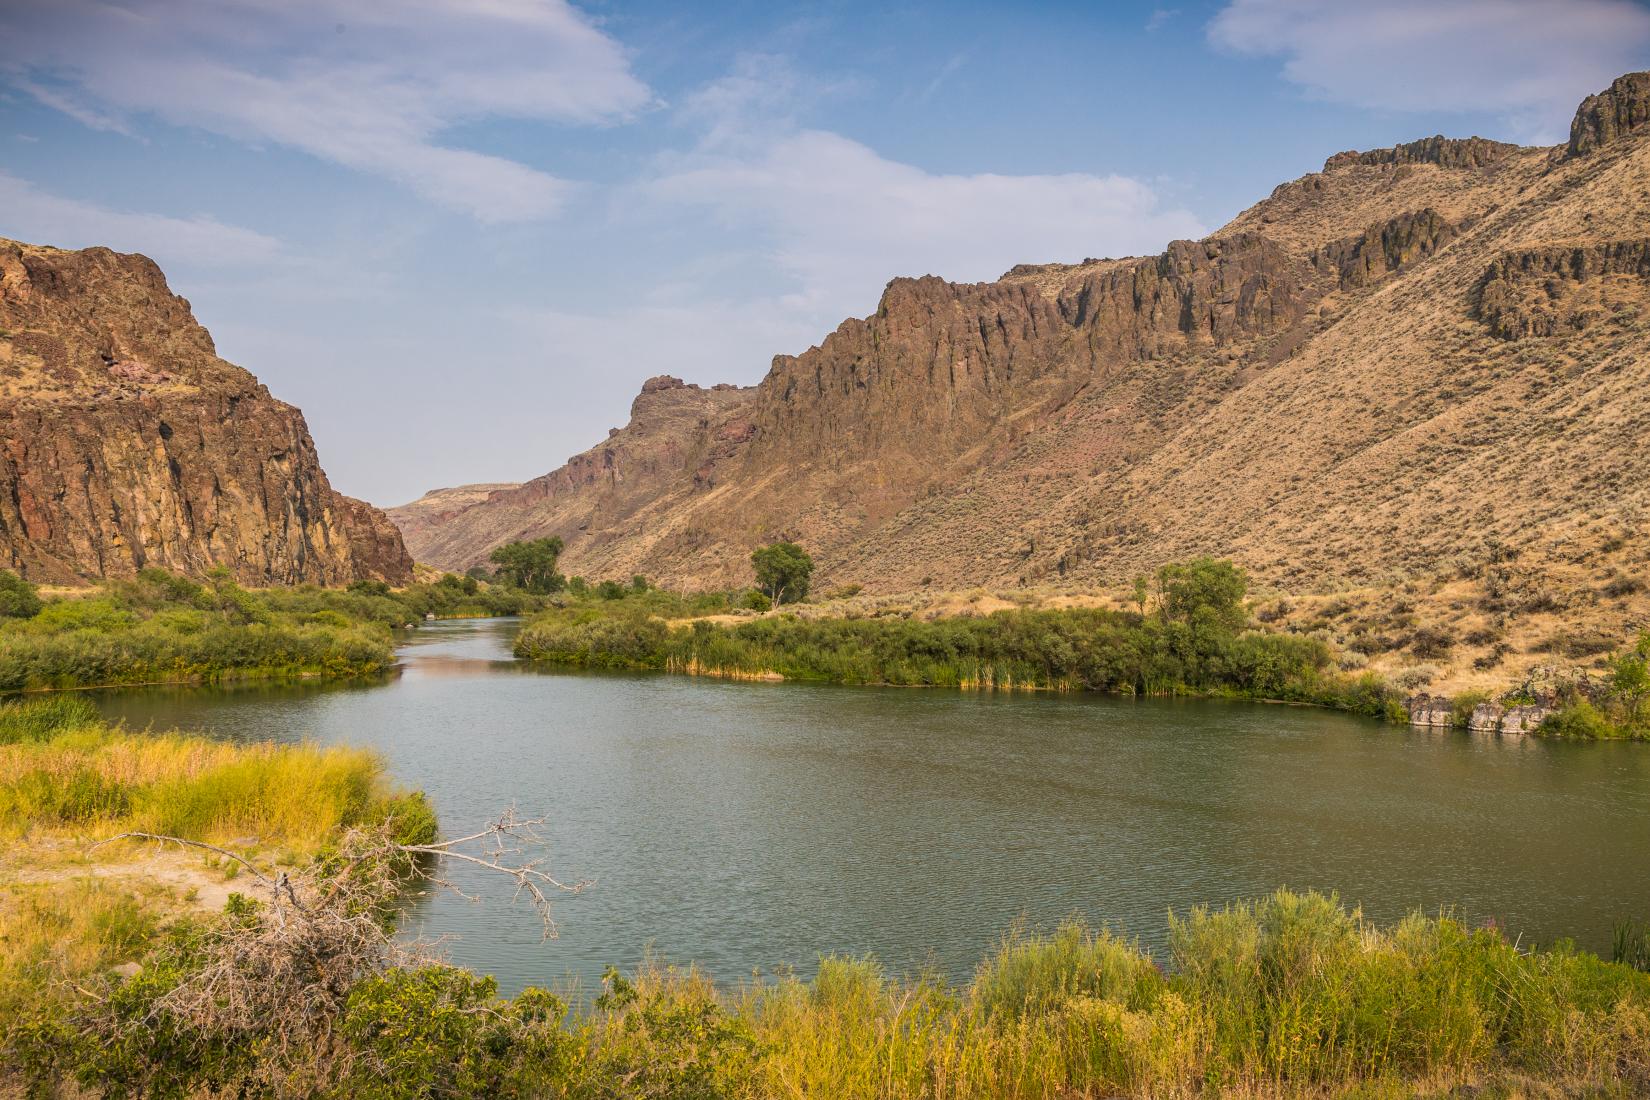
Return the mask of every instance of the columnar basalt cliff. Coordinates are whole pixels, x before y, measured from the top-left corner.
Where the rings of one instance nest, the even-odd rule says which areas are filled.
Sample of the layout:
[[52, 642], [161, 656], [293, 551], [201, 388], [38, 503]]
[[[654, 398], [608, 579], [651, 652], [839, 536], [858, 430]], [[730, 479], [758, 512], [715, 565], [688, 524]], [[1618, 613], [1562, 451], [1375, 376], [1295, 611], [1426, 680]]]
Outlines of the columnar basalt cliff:
[[406, 582], [413, 566], [399, 533], [381, 511], [331, 489], [300, 411], [277, 400], [250, 373], [217, 357], [211, 338], [150, 259], [96, 248], [73, 252], [0, 240], [0, 564], [37, 581], [60, 582], [129, 575], [149, 565], [197, 574], [224, 565], [243, 583], [260, 585], [308, 582], [339, 584], [363, 577]]
[[1632, 74], [1580, 107], [1569, 146], [1530, 149], [1484, 139], [1430, 138], [1386, 150], [1332, 155], [1321, 171], [1284, 185], [1206, 240], [1173, 242], [1157, 257], [1019, 266], [994, 283], [957, 285], [931, 277], [893, 280], [873, 316], [846, 321], [816, 348], [777, 358], [759, 386], [712, 403], [694, 388], [691, 411], [661, 424], [640, 397], [631, 426], [537, 482], [451, 510], [412, 539], [421, 561], [461, 569], [507, 538], [553, 533], [567, 541], [567, 567], [594, 577], [645, 574], [688, 587], [746, 583], [750, 548], [777, 535], [800, 538], [821, 562], [823, 583], [855, 581], [875, 589], [1121, 580], [1192, 553], [1234, 556], [1265, 585], [1335, 587], [1473, 570], [1489, 544], [1517, 546], [1531, 575], [1552, 577], [1650, 512], [1650, 302], [1642, 241], [1650, 210], [1650, 74]]

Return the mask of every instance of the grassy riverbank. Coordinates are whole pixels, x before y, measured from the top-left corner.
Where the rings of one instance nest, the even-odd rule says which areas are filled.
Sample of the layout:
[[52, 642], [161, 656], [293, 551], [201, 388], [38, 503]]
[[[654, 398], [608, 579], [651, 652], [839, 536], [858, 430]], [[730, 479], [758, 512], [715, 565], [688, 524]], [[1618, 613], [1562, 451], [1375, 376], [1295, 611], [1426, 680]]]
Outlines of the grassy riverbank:
[[[815, 977], [720, 988], [699, 972], [655, 966], [624, 978], [612, 973], [594, 1004], [577, 1011], [543, 990], [501, 1000], [491, 981], [449, 966], [427, 965], [359, 978], [348, 991], [325, 1050], [276, 1052], [275, 1036], [255, 1028], [205, 1044], [185, 1021], [151, 1013], [166, 988], [188, 978], [179, 941], [207, 934], [211, 921], [170, 922], [154, 905], [122, 907], [108, 889], [89, 884], [70, 896], [32, 899], [0, 916], [0, 992], [25, 1018], [9, 1033], [16, 1066], [40, 1083], [69, 1079], [97, 1092], [178, 1095], [249, 1088], [260, 1096], [292, 1058], [329, 1069], [304, 1084], [301, 1095], [388, 1097], [473, 1096], [590, 1098], [648, 1097], [851, 1100], [1027, 1100], [1052, 1097], [1331, 1096], [1389, 1097], [1428, 1095], [1632, 1097], [1650, 1087], [1650, 976], [1567, 949], [1522, 951], [1495, 931], [1420, 915], [1377, 929], [1329, 897], [1281, 893], [1251, 904], [1186, 913], [1176, 919], [1168, 956], [1155, 960], [1124, 939], [1077, 925], [1005, 942], [964, 989], [931, 979], [891, 977], [871, 959], [825, 959]], [[112, 1047], [63, 1027], [82, 1008], [63, 1003], [50, 1015], [18, 992], [47, 979], [48, 959], [77, 966], [80, 981], [132, 1019], [131, 1031]], [[142, 976], [100, 984], [99, 970], [158, 945]], [[48, 920], [76, 943], [67, 955], [42, 930]]]
[[224, 579], [208, 585], [158, 571], [146, 571], [134, 580], [107, 583], [92, 593], [47, 600], [33, 615], [0, 618], [0, 692], [146, 683], [205, 682], [257, 677], [356, 676], [383, 672], [393, 664], [391, 636], [383, 608], [311, 606], [298, 591], [249, 592]]
[[368, 750], [310, 745], [238, 744], [178, 733], [135, 733], [105, 723], [88, 700], [78, 696], [51, 696], [0, 705], [0, 835], [24, 845], [42, 837], [94, 840], [127, 831], [145, 831], [219, 843], [248, 841], [302, 851], [319, 849], [341, 829], [396, 815], [417, 831], [433, 832], [433, 817], [420, 796], [394, 792], [385, 777], [381, 760]]
[[213, 682], [252, 678], [355, 677], [381, 674], [393, 666], [394, 628], [413, 625], [427, 617], [514, 615], [544, 607], [543, 597], [450, 575], [436, 582], [393, 591], [379, 582], [361, 582], [345, 590], [308, 586], [247, 591], [221, 575], [202, 583], [158, 570], [145, 570], [133, 579], [107, 582], [88, 591], [42, 600], [10, 574], [8, 592], [21, 597], [0, 611], [0, 693], [135, 684]]
[[0, 704], [0, 1022], [0, 1093], [23, 1082], [25, 1062], [41, 1058], [41, 1044], [56, 1044], [92, 986], [107, 979], [110, 967], [134, 964], [150, 955], [168, 935], [208, 933], [223, 918], [203, 914], [199, 907], [212, 897], [220, 908], [238, 876], [239, 865], [209, 854], [123, 842], [95, 846], [118, 834], [140, 830], [224, 845], [284, 867], [304, 866], [333, 844], [344, 829], [386, 822], [410, 842], [434, 839], [435, 816], [421, 795], [398, 790], [387, 780], [381, 760], [365, 750], [307, 745], [235, 744], [178, 733], [133, 733], [105, 723], [84, 696], [53, 695]]
[[1337, 669], [1328, 646], [1315, 638], [1256, 630], [1242, 604], [1243, 576], [1226, 564], [1204, 560], [1181, 567], [1185, 580], [1164, 586], [1155, 611], [1125, 611], [1089, 608], [997, 611], [988, 615], [933, 619], [800, 617], [786, 613], [734, 623], [700, 620], [673, 626], [649, 607], [625, 601], [587, 601], [545, 612], [519, 633], [514, 650], [522, 658], [583, 667], [661, 671], [735, 678], [1013, 690], [1083, 690], [1146, 695], [1207, 695], [1310, 703], [1370, 714], [1397, 714], [1400, 696], [1372, 676], [1348, 676]]
[[[0, 880], [0, 1086], [107, 1096], [280, 1095], [375, 1097], [487, 1096], [587, 1098], [975, 1098], [1446, 1095], [1458, 1087], [1488, 1088], [1476, 1095], [1635, 1096], [1650, 1087], [1650, 975], [1562, 945], [1533, 951], [1486, 927], [1421, 914], [1378, 928], [1329, 897], [1282, 892], [1256, 902], [1174, 916], [1168, 952], [1154, 957], [1119, 935], [1072, 923], [1049, 933], [1011, 935], [965, 986], [887, 973], [872, 959], [824, 959], [811, 982], [788, 976], [727, 987], [691, 969], [650, 966], [633, 975], [610, 974], [598, 997], [574, 1006], [540, 989], [501, 999], [491, 979], [429, 960], [336, 969], [324, 961], [307, 925], [271, 923], [266, 903], [234, 898], [218, 914], [159, 872], [172, 865], [128, 842], [90, 850], [89, 843], [134, 828], [224, 844], [275, 868], [324, 868], [321, 884], [354, 881], [364, 868], [334, 853], [345, 830], [391, 819], [407, 840], [429, 841], [436, 825], [420, 798], [394, 790], [371, 754], [343, 748], [230, 744], [176, 734], [131, 734], [100, 722], [81, 697], [57, 696], [0, 705], [0, 816], [9, 834]], [[240, 981], [296, 983], [315, 997], [302, 1028], [199, 998], [199, 982], [228, 955]], [[170, 853], [203, 882], [234, 869], [216, 857]], [[1622, 957], [1650, 961], [1643, 931], [1623, 930]], [[372, 914], [344, 907], [340, 916], [370, 933]], [[303, 895], [306, 908], [325, 903], [324, 892]]]
[[1278, 626], [1275, 606], [1264, 607], [1257, 622], [1245, 600], [1245, 577], [1228, 563], [1203, 559], [1161, 570], [1154, 592], [1138, 586], [1133, 608], [1078, 606], [1039, 607], [943, 602], [920, 618], [896, 601], [890, 609], [848, 600], [796, 605], [760, 617], [727, 613], [732, 594], [685, 598], [653, 589], [601, 599], [564, 597], [519, 632], [514, 653], [524, 659], [584, 668], [663, 672], [739, 679], [1004, 690], [1094, 691], [1153, 696], [1194, 695], [1302, 703], [1407, 721], [1411, 696], [1426, 707], [1430, 725], [1442, 706], [1454, 727], [1466, 729], [1478, 705], [1537, 706], [1548, 713], [1541, 734], [1582, 739], [1650, 739], [1650, 632], [1602, 657], [1591, 668], [1546, 666], [1496, 690], [1478, 689], [1429, 698], [1406, 672], [1393, 682], [1363, 666], [1361, 653], [1338, 648], [1319, 633]]

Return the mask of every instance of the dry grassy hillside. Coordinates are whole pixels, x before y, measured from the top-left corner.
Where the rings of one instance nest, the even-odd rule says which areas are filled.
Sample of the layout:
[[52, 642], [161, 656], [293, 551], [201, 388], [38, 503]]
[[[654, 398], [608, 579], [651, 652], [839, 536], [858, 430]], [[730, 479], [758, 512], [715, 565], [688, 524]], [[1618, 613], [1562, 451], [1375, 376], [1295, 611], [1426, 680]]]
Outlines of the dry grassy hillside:
[[[1480, 139], [1428, 139], [1389, 150], [1336, 154], [1322, 171], [1284, 185], [1204, 242], [1175, 242], [1161, 257], [1019, 267], [994, 284], [896, 279], [874, 317], [850, 321], [800, 357], [779, 356], [761, 385], [664, 420], [648, 415], [543, 480], [555, 492], [465, 506], [409, 540], [419, 559], [464, 568], [504, 539], [555, 532], [568, 542], [568, 568], [593, 576], [647, 574], [685, 587], [743, 582], [750, 548], [779, 534], [798, 538], [817, 554], [826, 583], [859, 582], [872, 592], [988, 586], [1112, 586], [1168, 560], [1206, 552], [1239, 559], [1266, 589], [1289, 593], [1410, 592], [1396, 618], [1435, 613], [1463, 635], [1458, 660], [1516, 660], [1505, 651], [1563, 652], [1542, 633], [1541, 615], [1621, 636], [1644, 623], [1645, 522], [1650, 480], [1650, 130], [1650, 74], [1633, 74], [1582, 105], [1567, 146], [1528, 149]], [[1318, 628], [1401, 642], [1401, 630], [1372, 608], [1313, 621]]]

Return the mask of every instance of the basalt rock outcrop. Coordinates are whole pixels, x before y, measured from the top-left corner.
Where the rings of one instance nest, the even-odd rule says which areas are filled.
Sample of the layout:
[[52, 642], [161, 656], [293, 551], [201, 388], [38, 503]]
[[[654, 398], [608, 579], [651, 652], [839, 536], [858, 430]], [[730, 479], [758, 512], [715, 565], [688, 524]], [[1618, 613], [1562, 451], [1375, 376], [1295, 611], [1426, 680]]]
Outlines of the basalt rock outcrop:
[[413, 565], [399, 533], [381, 511], [331, 489], [300, 411], [277, 400], [250, 373], [219, 358], [208, 334], [150, 259], [97, 248], [67, 251], [0, 240], [0, 564], [37, 581], [60, 582], [129, 575], [149, 565], [196, 574], [224, 565], [244, 584], [343, 583], [362, 578], [407, 582]]
[[1281, 186], [1206, 240], [1171, 242], [1159, 256], [1018, 265], [995, 282], [956, 285], [933, 277], [894, 279], [872, 316], [845, 321], [813, 349], [778, 357], [753, 390], [645, 387], [628, 427], [544, 477], [453, 510], [408, 535], [421, 561], [464, 569], [506, 539], [557, 533], [567, 542], [566, 568], [595, 578], [645, 574], [687, 588], [748, 583], [750, 549], [780, 535], [803, 541], [820, 565], [819, 584], [856, 582], [875, 590], [1118, 582], [1195, 553], [1234, 557], [1264, 586], [1374, 585], [1477, 568], [1489, 542], [1519, 548], [1520, 567], [1539, 577], [1582, 560], [1616, 518], [1650, 514], [1650, 301], [1641, 301], [1643, 227], [1650, 222], [1650, 127], [1640, 126], [1644, 73], [1581, 105], [1577, 150], [1440, 138], [1329, 158], [1323, 170]]
[[1478, 314], [1496, 335], [1507, 340], [1580, 333], [1599, 320], [1629, 310], [1637, 312], [1650, 300], [1650, 240], [1640, 239], [1591, 245], [1520, 250], [1499, 256], [1487, 269], [1478, 290]]
[[1650, 123], [1650, 72], [1626, 74], [1613, 82], [1610, 88], [1583, 101], [1572, 122], [1568, 152], [1572, 155], [1584, 155]]
[[1353, 289], [1370, 285], [1387, 275], [1433, 254], [1456, 237], [1461, 228], [1451, 223], [1435, 210], [1428, 209], [1401, 215], [1384, 223], [1368, 227], [1363, 234], [1338, 241], [1324, 247], [1314, 256], [1314, 265], [1318, 270], [1336, 275], [1339, 289]]
[[1521, 146], [1477, 137], [1454, 139], [1438, 135], [1390, 148], [1365, 152], [1349, 151], [1337, 154], [1326, 161], [1325, 171], [1353, 165], [1374, 166], [1420, 164], [1430, 164], [1446, 168], [1480, 168], [1495, 164], [1520, 151]]

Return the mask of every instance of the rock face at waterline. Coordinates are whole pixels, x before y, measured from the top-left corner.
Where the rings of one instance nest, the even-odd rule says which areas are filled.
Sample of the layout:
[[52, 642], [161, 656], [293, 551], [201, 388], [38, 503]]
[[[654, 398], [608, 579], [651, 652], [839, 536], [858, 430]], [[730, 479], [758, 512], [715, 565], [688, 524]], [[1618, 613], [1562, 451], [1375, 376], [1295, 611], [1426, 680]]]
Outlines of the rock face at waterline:
[[929, 277], [891, 281], [873, 315], [848, 321], [803, 354], [778, 356], [753, 390], [703, 390], [661, 378], [647, 384], [626, 428], [533, 483], [487, 495], [406, 531], [420, 561], [462, 570], [506, 539], [556, 534], [567, 542], [566, 568], [595, 578], [646, 575], [687, 587], [748, 583], [751, 547], [780, 535], [803, 541], [820, 564], [819, 586], [856, 581], [875, 591], [984, 585], [1113, 583], [1198, 552], [1232, 556], [1264, 586], [1325, 590], [1471, 572], [1510, 546], [1533, 585], [1571, 571], [1578, 595], [1602, 567], [1639, 570], [1639, 521], [1650, 514], [1650, 285], [1650, 74], [1633, 74], [1581, 105], [1568, 145], [1534, 149], [1476, 138], [1430, 138], [1389, 149], [1331, 155], [1322, 170], [1285, 184], [1206, 240], [1173, 242], [1158, 256], [1018, 266], [993, 283], [962, 285]]
[[411, 579], [412, 563], [398, 531], [378, 509], [331, 489], [300, 411], [275, 399], [250, 373], [217, 357], [211, 338], [150, 259], [99, 248], [70, 251], [0, 240], [0, 564], [39, 582], [63, 582], [129, 575], [148, 565], [197, 574], [222, 564], [243, 584], [344, 583], [364, 577], [402, 583]]

